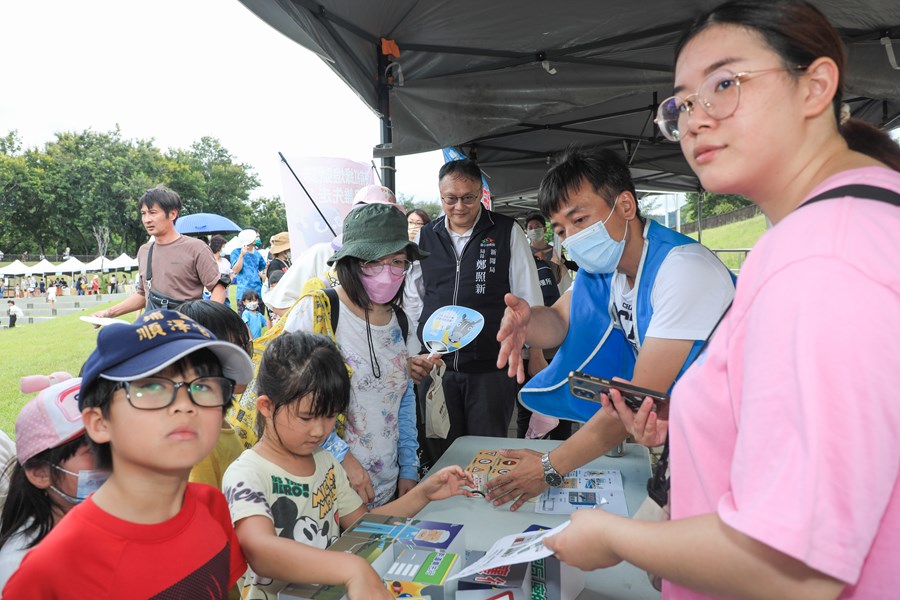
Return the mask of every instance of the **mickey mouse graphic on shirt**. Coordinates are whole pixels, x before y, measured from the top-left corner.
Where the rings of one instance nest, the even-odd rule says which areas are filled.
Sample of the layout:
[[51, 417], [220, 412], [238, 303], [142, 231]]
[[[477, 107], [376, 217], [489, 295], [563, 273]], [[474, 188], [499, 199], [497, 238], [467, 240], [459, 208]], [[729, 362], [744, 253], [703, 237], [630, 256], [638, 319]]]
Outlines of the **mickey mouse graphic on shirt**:
[[337, 535], [328, 535], [333, 531], [338, 531], [327, 519], [320, 523], [308, 516], [299, 516], [296, 504], [286, 497], [279, 497], [271, 507], [275, 528], [280, 531], [278, 535], [281, 537], [301, 542], [320, 549], [325, 549], [337, 539]]

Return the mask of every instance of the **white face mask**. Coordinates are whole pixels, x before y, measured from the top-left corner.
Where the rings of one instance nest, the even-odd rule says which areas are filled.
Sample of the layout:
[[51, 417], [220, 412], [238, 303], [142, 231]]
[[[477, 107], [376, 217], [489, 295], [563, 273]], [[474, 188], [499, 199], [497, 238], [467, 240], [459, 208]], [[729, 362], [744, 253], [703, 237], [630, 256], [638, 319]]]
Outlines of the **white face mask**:
[[84, 500], [92, 493], [99, 489], [108, 478], [110, 474], [108, 471], [95, 469], [81, 470], [76, 473], [68, 470], [58, 465], [51, 465], [55, 468], [65, 473], [77, 478], [77, 487], [76, 496], [71, 496], [51, 485], [49, 488], [71, 504], [75, 505], [80, 503]]
[[530, 229], [526, 231], [526, 237], [530, 243], [534, 243], [539, 241], [544, 238], [544, 231], [539, 229]]
[[255, 311], [258, 310], [259, 304], [258, 302], [246, 302], [244, 305], [247, 310]]
[[607, 274], [615, 271], [624, 251], [628, 225], [626, 220], [625, 233], [621, 241], [612, 240], [604, 224], [609, 221], [615, 209], [617, 197], [613, 207], [606, 219], [598, 222], [569, 237], [561, 243], [575, 262], [584, 270], [593, 274]]

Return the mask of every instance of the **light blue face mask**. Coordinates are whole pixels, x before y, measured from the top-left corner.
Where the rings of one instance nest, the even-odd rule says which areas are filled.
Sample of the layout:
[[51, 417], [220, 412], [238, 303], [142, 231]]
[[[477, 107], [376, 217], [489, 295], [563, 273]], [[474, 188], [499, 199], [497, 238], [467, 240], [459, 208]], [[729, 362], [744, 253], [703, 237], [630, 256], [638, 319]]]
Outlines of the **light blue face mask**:
[[627, 235], [628, 221], [622, 240], [618, 241], [613, 241], [604, 225], [612, 217], [618, 198], [618, 196], [607, 218], [563, 240], [562, 245], [579, 267], [593, 274], [605, 274], [612, 273], [617, 267], [625, 248], [625, 235]]
[[80, 503], [99, 488], [108, 478], [110, 474], [109, 471], [93, 469], [87, 470], [81, 470], [76, 473], [57, 465], [51, 465], [55, 468], [65, 473], [77, 478], [77, 487], [76, 496], [68, 495], [52, 485], [49, 488], [71, 504], [75, 505]]

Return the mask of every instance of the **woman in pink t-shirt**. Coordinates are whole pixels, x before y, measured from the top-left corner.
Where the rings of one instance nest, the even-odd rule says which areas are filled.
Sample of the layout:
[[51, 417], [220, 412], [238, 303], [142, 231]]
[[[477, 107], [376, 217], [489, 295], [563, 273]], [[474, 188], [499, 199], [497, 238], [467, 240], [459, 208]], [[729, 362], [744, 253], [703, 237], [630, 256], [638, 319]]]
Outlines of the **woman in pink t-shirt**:
[[[775, 225], [758, 242], [743, 267], [733, 303], [705, 351], [674, 389], [670, 422], [652, 413], [649, 399], [634, 416], [615, 394], [613, 400], [622, 421], [644, 444], [662, 444], [670, 424], [671, 522], [628, 521], [597, 510], [575, 512], [572, 527], [546, 542], [562, 559], [585, 569], [610, 566], [624, 560], [664, 577], [663, 597], [872, 598], [896, 597], [900, 588], [900, 403], [896, 396], [900, 386], [900, 228], [899, 148], [882, 134], [846, 118], [842, 97], [845, 60], [840, 37], [816, 8], [797, 0], [766, 3], [746, 1], [723, 4], [697, 19], [676, 49], [675, 96], [661, 103], [657, 121], [664, 136], [676, 141], [706, 190], [749, 196]], [[826, 192], [833, 192], [831, 199], [802, 204]]]

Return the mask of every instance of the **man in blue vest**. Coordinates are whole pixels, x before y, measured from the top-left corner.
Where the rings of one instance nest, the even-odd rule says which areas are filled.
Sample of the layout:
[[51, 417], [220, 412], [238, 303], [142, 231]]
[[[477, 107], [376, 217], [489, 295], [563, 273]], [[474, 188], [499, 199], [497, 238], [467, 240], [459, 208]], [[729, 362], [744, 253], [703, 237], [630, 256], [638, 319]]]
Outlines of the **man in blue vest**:
[[668, 391], [699, 351], [700, 347], [734, 296], [734, 277], [714, 254], [694, 240], [641, 217], [628, 166], [611, 150], [575, 150], [569, 150], [542, 180], [538, 197], [539, 209], [550, 216], [551, 226], [563, 241], [563, 246], [580, 268], [572, 288], [552, 307], [534, 307], [511, 295], [506, 298], [507, 307], [498, 337], [502, 342], [497, 364], [509, 364], [508, 375], [524, 380], [520, 349], [524, 343], [545, 348], [561, 345], [551, 364], [524, 387], [519, 400], [533, 411], [586, 424], [561, 446], [544, 455], [528, 450], [507, 452], [521, 461], [512, 475], [499, 477], [488, 484], [490, 498], [496, 505], [513, 500], [512, 511], [550, 485], [560, 485], [564, 474], [596, 458], [623, 441], [627, 433], [613, 411], [570, 395], [566, 381], [569, 371], [579, 370], [598, 376], [623, 378], [638, 386], [661, 391]]
[[[444, 358], [446, 372], [443, 376], [443, 390], [450, 422], [448, 439], [426, 439], [420, 434], [426, 462], [437, 460], [455, 438], [465, 435], [506, 436], [515, 403], [518, 386], [496, 363], [500, 347], [496, 337], [505, 308], [504, 297], [510, 292], [527, 304], [542, 305], [542, 300], [535, 264], [524, 231], [513, 219], [488, 210], [482, 206], [482, 175], [476, 162], [466, 159], [444, 163], [439, 173], [439, 187], [444, 215], [423, 226], [416, 240], [421, 248], [432, 254], [428, 261], [415, 264], [407, 276], [404, 306], [411, 323], [418, 323], [417, 332], [421, 342], [424, 324], [432, 313], [445, 305], [462, 305], [479, 311], [485, 318], [484, 328], [470, 344]], [[432, 380], [428, 375], [431, 365], [424, 354], [410, 360], [413, 379], [422, 381], [419, 387], [420, 406], [424, 407], [424, 396]]]

